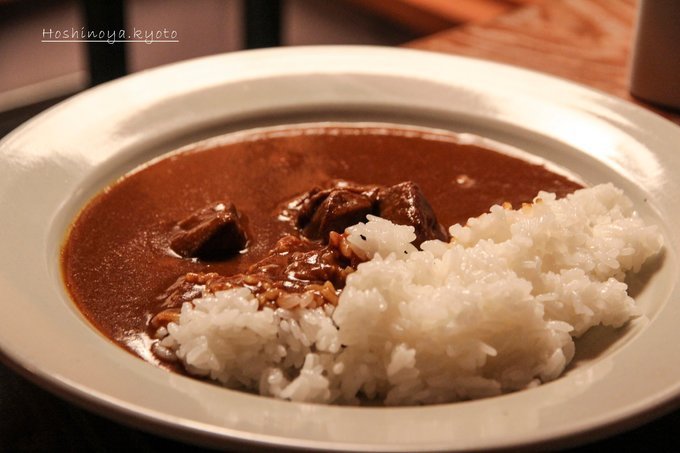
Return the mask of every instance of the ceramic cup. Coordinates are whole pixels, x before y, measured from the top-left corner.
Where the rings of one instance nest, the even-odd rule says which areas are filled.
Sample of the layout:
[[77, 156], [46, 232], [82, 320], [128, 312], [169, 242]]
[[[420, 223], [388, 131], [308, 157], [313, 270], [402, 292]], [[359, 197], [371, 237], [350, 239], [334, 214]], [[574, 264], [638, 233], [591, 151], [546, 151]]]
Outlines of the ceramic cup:
[[652, 103], [680, 110], [680, 1], [674, 0], [640, 0], [632, 62], [630, 91], [634, 96]]

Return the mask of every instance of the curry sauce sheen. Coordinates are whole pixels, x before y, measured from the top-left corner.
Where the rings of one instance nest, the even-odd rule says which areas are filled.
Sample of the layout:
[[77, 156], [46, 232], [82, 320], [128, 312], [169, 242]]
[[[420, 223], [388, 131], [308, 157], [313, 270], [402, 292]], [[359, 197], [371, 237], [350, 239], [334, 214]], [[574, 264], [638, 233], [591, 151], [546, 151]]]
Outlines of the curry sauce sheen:
[[[282, 207], [291, 200], [317, 186], [323, 186], [334, 180], [345, 180], [360, 184], [394, 185], [408, 180], [417, 183], [443, 225], [450, 226], [486, 212], [492, 205], [509, 202], [516, 206], [532, 200], [541, 189], [563, 196], [578, 189], [581, 185], [542, 166], [477, 146], [456, 143], [456, 136], [452, 134], [347, 126], [324, 126], [311, 129], [292, 126], [288, 129], [240, 135], [241, 139], [212, 147], [171, 154], [122, 178], [90, 201], [74, 222], [62, 250], [62, 268], [65, 284], [72, 298], [85, 317], [106, 336], [142, 358], [158, 363], [150, 351], [149, 321], [160, 309], [163, 299], [159, 296], [181, 276], [190, 273], [238, 274], [264, 258], [282, 236], [299, 234], [294, 226], [281, 218]], [[246, 248], [227, 259], [209, 261], [178, 257], [170, 248], [171, 233], [177, 223], [200, 208], [224, 200], [233, 203], [242, 217], [249, 238]]]

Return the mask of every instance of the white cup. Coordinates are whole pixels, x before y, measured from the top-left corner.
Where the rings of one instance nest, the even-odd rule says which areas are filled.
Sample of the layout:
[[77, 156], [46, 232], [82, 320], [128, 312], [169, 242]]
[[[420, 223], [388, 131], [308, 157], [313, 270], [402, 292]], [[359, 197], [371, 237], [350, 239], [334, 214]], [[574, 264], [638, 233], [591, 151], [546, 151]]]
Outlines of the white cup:
[[680, 109], [680, 0], [640, 0], [633, 53], [630, 91], [635, 96], [643, 100], [663, 106]]

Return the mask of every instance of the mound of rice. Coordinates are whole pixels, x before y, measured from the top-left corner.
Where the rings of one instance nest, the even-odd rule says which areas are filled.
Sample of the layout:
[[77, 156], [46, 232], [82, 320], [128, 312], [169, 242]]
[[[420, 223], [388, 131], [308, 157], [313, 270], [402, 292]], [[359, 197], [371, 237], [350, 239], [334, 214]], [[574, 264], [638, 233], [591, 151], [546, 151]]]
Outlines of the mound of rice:
[[595, 325], [618, 327], [640, 314], [623, 281], [626, 271], [637, 271], [646, 259], [660, 250], [663, 238], [655, 226], [646, 226], [622, 192], [610, 184], [579, 190], [560, 201], [553, 194], [541, 192], [532, 204], [515, 211], [496, 205], [488, 213], [451, 228], [452, 242], [428, 241], [418, 250], [411, 243], [415, 238], [412, 227], [395, 225], [377, 216], [347, 229], [348, 239], [355, 252], [371, 258], [350, 275], [336, 307], [258, 310], [258, 300], [244, 287], [206, 295], [182, 307], [179, 323], [169, 323], [162, 345], [174, 351], [190, 373], [209, 377], [231, 388], [242, 388], [293, 401], [356, 404], [365, 399], [378, 399], [389, 405], [429, 404], [490, 396], [529, 387], [558, 378], [574, 355], [574, 339]]

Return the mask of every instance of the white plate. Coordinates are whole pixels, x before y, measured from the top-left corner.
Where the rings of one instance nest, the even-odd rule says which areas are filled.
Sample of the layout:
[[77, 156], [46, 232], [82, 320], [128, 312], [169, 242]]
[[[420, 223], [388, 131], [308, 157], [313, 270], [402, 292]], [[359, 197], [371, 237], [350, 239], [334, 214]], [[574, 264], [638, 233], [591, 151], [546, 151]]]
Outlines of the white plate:
[[[631, 104], [567, 82], [528, 71], [482, 61], [407, 50], [364, 47], [313, 47], [254, 51], [209, 57], [137, 74], [84, 92], [32, 120], [0, 142], [0, 310], [0, 350], [19, 370], [51, 390], [123, 422], [190, 441], [221, 446], [243, 443], [307, 448], [396, 450], [469, 449], [524, 446], [586, 439], [628, 427], [670, 408], [680, 395], [678, 260], [678, 234], [680, 186], [672, 176], [680, 174], [680, 128]], [[401, 122], [475, 133], [525, 149], [578, 173], [589, 183], [612, 181], [630, 194], [643, 216], [662, 227], [666, 239], [665, 256], [647, 270], [637, 296], [646, 316], [622, 331], [597, 333], [585, 339], [579, 361], [563, 378], [535, 389], [478, 401], [423, 407], [397, 408], [352, 408], [290, 403], [231, 391], [158, 369], [128, 354], [93, 330], [73, 307], [60, 281], [59, 249], [69, 223], [87, 199], [119, 175], [151, 157], [202, 138], [240, 128], [312, 120], [363, 120]]]

